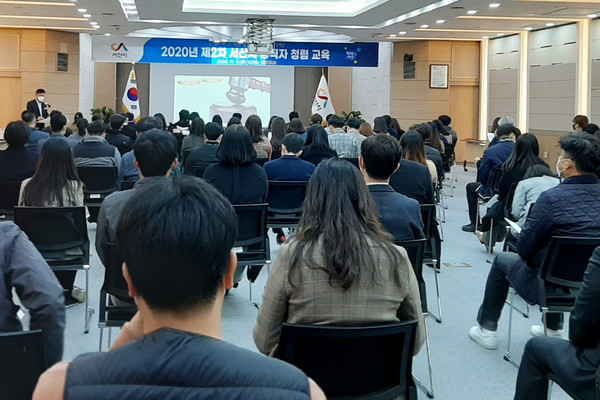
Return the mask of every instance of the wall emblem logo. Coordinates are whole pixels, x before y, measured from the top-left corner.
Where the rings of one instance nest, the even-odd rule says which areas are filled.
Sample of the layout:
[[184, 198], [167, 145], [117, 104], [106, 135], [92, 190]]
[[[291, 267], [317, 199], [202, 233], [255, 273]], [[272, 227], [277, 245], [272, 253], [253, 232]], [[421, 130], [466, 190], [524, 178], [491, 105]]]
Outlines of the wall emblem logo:
[[115, 58], [119, 59], [126, 58], [128, 57], [128, 53], [127, 55], [128, 50], [124, 43], [116, 44], [118, 43], [112, 43], [111, 46], [112, 53], [112, 57]]

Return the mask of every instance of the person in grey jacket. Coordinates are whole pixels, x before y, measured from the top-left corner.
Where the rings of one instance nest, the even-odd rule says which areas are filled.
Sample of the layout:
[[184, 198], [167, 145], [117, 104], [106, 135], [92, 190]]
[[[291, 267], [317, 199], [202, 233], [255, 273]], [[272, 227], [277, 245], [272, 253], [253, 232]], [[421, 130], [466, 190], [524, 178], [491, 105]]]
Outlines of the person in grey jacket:
[[25, 234], [13, 222], [0, 222], [0, 289], [0, 332], [10, 332], [21, 331], [23, 327], [17, 315], [19, 307], [12, 302], [12, 288], [14, 288], [23, 306], [29, 310], [30, 316], [30, 330], [40, 329], [43, 333], [47, 367], [62, 359], [65, 321], [65, 311], [63, 289], [52, 271], [41, 255]]

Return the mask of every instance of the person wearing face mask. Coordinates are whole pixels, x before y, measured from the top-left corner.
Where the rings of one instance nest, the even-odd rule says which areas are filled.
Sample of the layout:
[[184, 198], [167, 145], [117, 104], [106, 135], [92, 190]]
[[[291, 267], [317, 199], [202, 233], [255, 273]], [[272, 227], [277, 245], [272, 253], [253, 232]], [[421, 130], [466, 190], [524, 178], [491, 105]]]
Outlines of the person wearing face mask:
[[[477, 318], [478, 324], [470, 329], [470, 338], [484, 348], [492, 350], [497, 348], [497, 337], [496, 333], [501, 312], [508, 293], [509, 285], [529, 304], [536, 304], [538, 298], [537, 271], [541, 264], [547, 251], [547, 246], [552, 236], [593, 237], [600, 237], [600, 217], [597, 211], [600, 207], [600, 180], [595, 176], [600, 167], [600, 139], [594, 135], [578, 132], [563, 137], [559, 142], [560, 150], [556, 170], [562, 180], [560, 184], [542, 193], [535, 203], [527, 219], [517, 242], [517, 253], [505, 252], [498, 255], [494, 261], [487, 280], [484, 296]], [[545, 320], [549, 337], [565, 337], [562, 313], [548, 313]], [[533, 336], [544, 336], [544, 326], [535, 325], [530, 329]]]
[[48, 112], [49, 105], [44, 102], [45, 98], [45, 90], [41, 88], [36, 90], [35, 98], [27, 103], [27, 110], [35, 115], [36, 121], [40, 122], [48, 118], [49, 113]]

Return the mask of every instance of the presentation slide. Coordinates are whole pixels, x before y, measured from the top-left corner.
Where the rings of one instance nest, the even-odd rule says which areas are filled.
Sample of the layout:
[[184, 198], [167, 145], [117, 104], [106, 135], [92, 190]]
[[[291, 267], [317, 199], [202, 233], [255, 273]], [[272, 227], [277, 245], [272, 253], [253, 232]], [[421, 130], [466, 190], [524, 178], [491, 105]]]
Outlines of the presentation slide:
[[174, 116], [182, 109], [198, 112], [209, 123], [214, 115], [219, 114], [225, 124], [236, 111], [242, 115], [242, 123], [244, 123], [248, 116], [257, 114], [261, 119], [265, 127], [268, 123], [271, 113], [271, 78], [262, 76], [208, 76], [174, 75]]

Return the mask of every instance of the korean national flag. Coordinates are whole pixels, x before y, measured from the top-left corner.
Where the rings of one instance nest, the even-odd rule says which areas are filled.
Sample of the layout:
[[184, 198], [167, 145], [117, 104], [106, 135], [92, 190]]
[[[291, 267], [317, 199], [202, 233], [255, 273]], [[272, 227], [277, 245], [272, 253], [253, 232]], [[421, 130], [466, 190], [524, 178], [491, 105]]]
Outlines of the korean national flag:
[[132, 67], [122, 99], [123, 107], [124, 112], [129, 112], [133, 114], [135, 121], [139, 120], [140, 116], [140, 109], [139, 98], [137, 88], [134, 66], [132, 64]]

